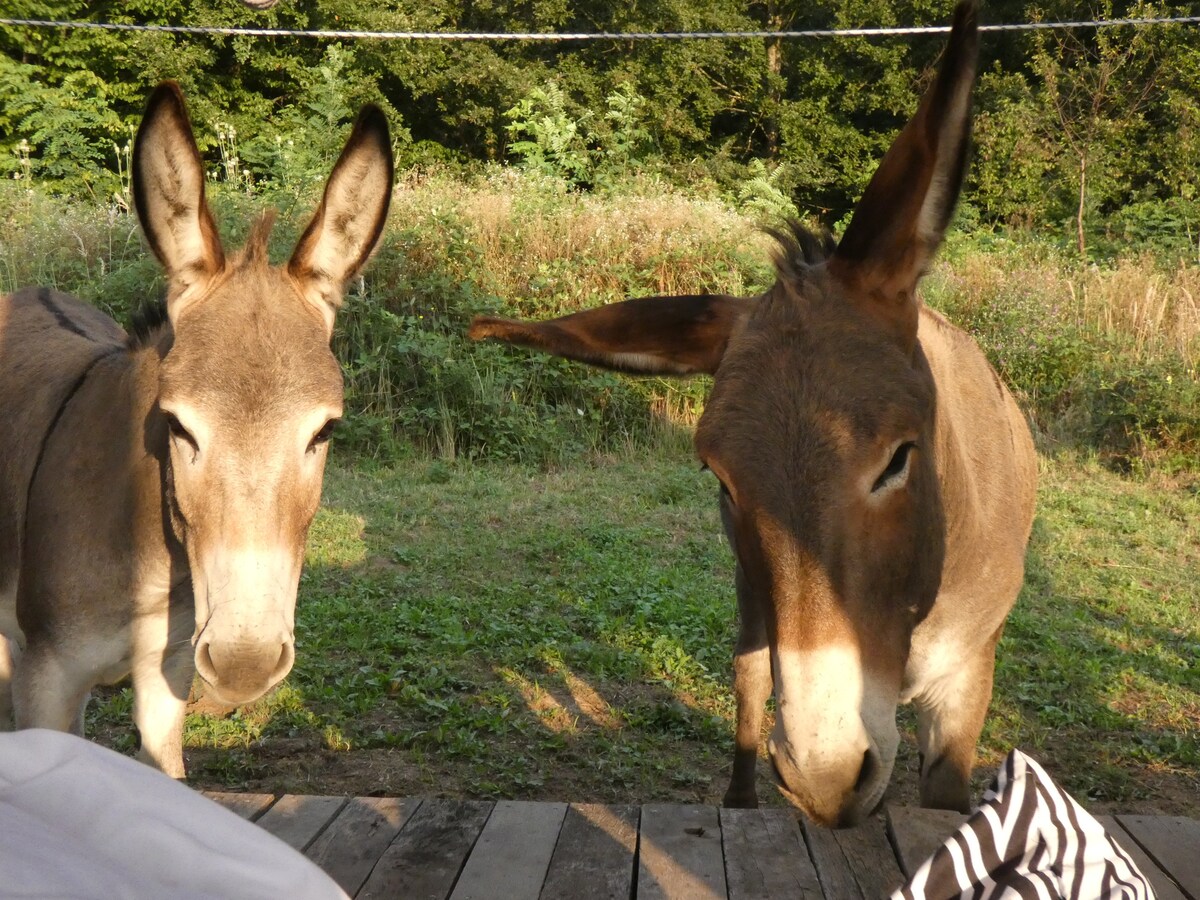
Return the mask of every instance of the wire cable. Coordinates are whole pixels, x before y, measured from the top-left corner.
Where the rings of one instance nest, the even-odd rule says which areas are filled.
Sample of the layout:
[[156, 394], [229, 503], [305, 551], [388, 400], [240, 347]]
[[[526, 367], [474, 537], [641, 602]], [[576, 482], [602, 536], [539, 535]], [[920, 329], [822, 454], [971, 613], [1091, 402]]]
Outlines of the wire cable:
[[[112, 31], [256, 37], [298, 37], [345, 40], [470, 41], [533, 41], [556, 42], [684, 40], [751, 39], [782, 39], [854, 37], [903, 36], [923, 34], [949, 34], [950, 26], [925, 26], [773, 31], [765, 30], [737, 31], [552, 33], [534, 32], [497, 33], [487, 32], [423, 32], [340, 30], [296, 30], [292, 29], [170, 25], [0, 18], [0, 25], [13, 27], [86, 29]], [[1057, 29], [1102, 28], [1173, 24], [1200, 25], [1200, 16], [1157, 17], [981, 25], [979, 30], [985, 32], [1009, 32]]]

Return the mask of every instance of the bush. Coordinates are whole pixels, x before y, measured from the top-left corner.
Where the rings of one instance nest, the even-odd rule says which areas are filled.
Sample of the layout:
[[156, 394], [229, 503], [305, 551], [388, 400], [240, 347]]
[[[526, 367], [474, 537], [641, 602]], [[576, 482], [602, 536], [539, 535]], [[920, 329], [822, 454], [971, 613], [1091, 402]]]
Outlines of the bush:
[[[347, 383], [346, 423], [337, 440], [353, 453], [386, 459], [416, 452], [446, 457], [503, 458], [547, 466], [582, 455], [619, 451], [629, 446], [683, 445], [702, 408], [708, 380], [630, 379], [521, 349], [465, 341], [466, 325], [477, 312], [543, 319], [635, 295], [708, 291], [750, 296], [770, 284], [769, 241], [725, 202], [692, 197], [643, 181], [625, 181], [605, 197], [566, 190], [562, 181], [500, 168], [472, 180], [435, 176], [409, 179], [395, 194], [390, 228], [365, 277], [352, 284], [333, 338]], [[1146, 254], [1102, 266], [1080, 264], [1053, 244], [1016, 233], [956, 233], [923, 286], [926, 300], [974, 335], [1029, 412], [1043, 446], [1082, 445], [1123, 470], [1200, 469], [1200, 306], [1200, 269], [1167, 265]], [[134, 220], [117, 205], [97, 206], [52, 197], [19, 183], [0, 183], [0, 220], [8, 235], [0, 247], [0, 290], [40, 283], [88, 297], [124, 323], [137, 306], [161, 292], [161, 274], [142, 244]], [[260, 209], [273, 199], [286, 207], [271, 242], [273, 259], [285, 259], [317, 201], [315, 190], [258, 195], [217, 185], [212, 200], [228, 244], [235, 247]]]
[[1123, 470], [1144, 472], [1152, 467], [1171, 472], [1196, 469], [1200, 456], [1200, 387], [1194, 371], [1189, 372], [1175, 361], [1161, 360], [1142, 362], [1118, 359], [1116, 364], [1088, 387], [1088, 406], [1091, 412], [1090, 443], [1099, 448], [1103, 459]]

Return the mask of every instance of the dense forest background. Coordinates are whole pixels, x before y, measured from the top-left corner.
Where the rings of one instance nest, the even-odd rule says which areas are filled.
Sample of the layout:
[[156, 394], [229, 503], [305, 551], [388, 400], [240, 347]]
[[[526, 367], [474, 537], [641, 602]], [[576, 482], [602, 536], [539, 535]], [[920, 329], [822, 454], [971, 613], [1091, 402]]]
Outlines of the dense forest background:
[[[544, 318], [632, 295], [699, 291], [751, 295], [771, 284], [770, 243], [760, 228], [791, 216], [838, 232], [893, 136], [915, 109], [945, 36], [558, 43], [346, 40], [0, 27], [0, 290], [44, 284], [84, 297], [123, 321], [162, 290], [158, 264], [144, 251], [130, 207], [129, 147], [148, 91], [165, 77], [182, 83], [211, 178], [210, 196], [225, 236], [235, 243], [264, 204], [281, 209], [273, 253], [288, 253], [363, 102], [382, 103], [392, 124], [399, 180], [387, 234], [365, 278], [353, 284], [333, 341], [346, 376], [348, 413], [338, 443], [357, 456], [397, 459], [415, 449], [443, 459], [493, 457], [543, 464], [667, 441], [686, 455], [686, 435], [703, 407], [708, 381], [627, 378], [464, 338], [471, 315], [484, 312]], [[976, 107], [974, 156], [954, 229], [924, 287], [925, 299], [974, 334], [1028, 410], [1043, 450], [1077, 446], [1126, 470], [1200, 470], [1200, 30], [1192, 24], [984, 33]], [[284, 0], [266, 14], [233, 0], [9, 0], [5, 14], [43, 19], [322, 30], [489, 32], [641, 32], [830, 29], [948, 23], [954, 0], [782, 0], [745, 5], [723, 0], [608, 1]], [[985, 24], [1198, 14], [1197, 4], [993, 0], [982, 5]]]
[[[122, 195], [130, 136], [149, 88], [164, 78], [178, 79], [189, 98], [202, 146], [222, 176], [275, 184], [321, 178], [354, 111], [366, 100], [384, 104], [394, 124], [401, 167], [471, 167], [508, 161], [563, 177], [580, 190], [601, 189], [633, 170], [769, 205], [784, 196], [802, 212], [836, 227], [895, 132], [912, 110], [944, 37], [470, 43], [260, 38], [0, 27], [0, 167], [7, 175], [44, 181], [57, 190], [101, 199]], [[1186, 252], [1197, 244], [1196, 160], [1200, 159], [1200, 33], [1194, 25], [986, 34], [977, 99], [976, 151], [965, 221], [1050, 230], [1089, 252], [1109, 253], [1116, 241], [1149, 240]], [[378, 0], [288, 0], [262, 14], [231, 0], [10, 0], [5, 15], [62, 20], [315, 29], [594, 32], [844, 28], [947, 23], [953, 0], [777, 0], [746, 4], [720, 0], [652, 0], [645, 2]], [[1195, 4], [994, 0], [983, 5], [984, 23], [1197, 14]]]

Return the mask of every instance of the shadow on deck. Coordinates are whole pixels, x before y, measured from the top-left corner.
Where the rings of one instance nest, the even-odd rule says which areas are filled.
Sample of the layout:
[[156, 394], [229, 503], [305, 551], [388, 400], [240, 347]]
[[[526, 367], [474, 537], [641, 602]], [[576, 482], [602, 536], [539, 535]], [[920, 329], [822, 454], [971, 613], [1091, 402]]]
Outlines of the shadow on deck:
[[[964, 819], [959, 814], [896, 807], [857, 828], [833, 832], [811, 826], [786, 809], [727, 810], [709, 806], [658, 804], [639, 806], [470, 800], [208, 793], [211, 798], [277, 836], [325, 869], [354, 898], [448, 898], [452, 900], [613, 898], [617, 900], [660, 898], [788, 898], [804, 900], [877, 900], [898, 887]], [[1106, 828], [1136, 860], [1163, 900], [1200, 900], [1200, 821], [1177, 817], [1119, 816], [1100, 818]]]

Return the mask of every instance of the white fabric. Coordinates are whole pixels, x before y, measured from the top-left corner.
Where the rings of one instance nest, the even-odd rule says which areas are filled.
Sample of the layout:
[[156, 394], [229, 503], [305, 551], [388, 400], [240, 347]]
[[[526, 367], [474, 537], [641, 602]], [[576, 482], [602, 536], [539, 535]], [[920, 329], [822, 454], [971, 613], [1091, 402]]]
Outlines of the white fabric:
[[149, 766], [68, 734], [36, 729], [0, 734], [0, 897], [64, 900], [135, 898], [262, 898], [266, 900], [330, 900], [347, 896], [323, 871], [279, 839]]

